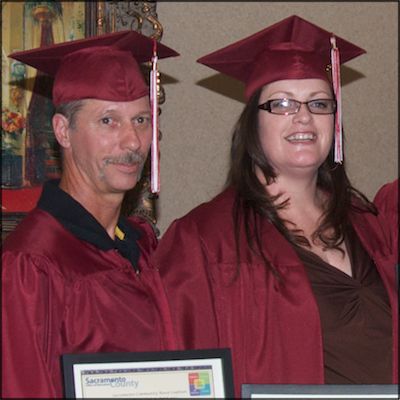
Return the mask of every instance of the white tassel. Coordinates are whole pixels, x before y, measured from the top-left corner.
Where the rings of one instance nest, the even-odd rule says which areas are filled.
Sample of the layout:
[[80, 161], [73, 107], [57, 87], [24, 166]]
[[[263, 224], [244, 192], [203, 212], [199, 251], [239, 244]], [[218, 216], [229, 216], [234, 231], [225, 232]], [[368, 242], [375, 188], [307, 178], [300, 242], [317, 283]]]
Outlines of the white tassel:
[[152, 60], [152, 69], [150, 73], [150, 98], [152, 114], [152, 132], [151, 155], [151, 193], [159, 193], [160, 189], [160, 173], [159, 150], [159, 128], [158, 105], [158, 70], [157, 43], [154, 39], [153, 55]]
[[341, 93], [340, 70], [340, 57], [339, 50], [336, 45], [336, 39], [332, 35], [331, 40], [332, 49], [331, 47], [331, 67], [333, 88], [337, 103], [337, 107], [335, 119], [334, 144], [334, 161], [341, 164], [343, 161], [343, 146], [342, 123], [342, 108]]

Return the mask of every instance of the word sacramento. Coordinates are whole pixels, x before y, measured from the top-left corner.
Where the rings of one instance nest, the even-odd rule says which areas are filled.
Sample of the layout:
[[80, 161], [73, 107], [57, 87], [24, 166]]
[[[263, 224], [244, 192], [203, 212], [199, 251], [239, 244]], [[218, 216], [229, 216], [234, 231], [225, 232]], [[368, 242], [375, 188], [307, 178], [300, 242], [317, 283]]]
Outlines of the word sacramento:
[[100, 378], [86, 377], [85, 380], [85, 384], [88, 386], [100, 386], [121, 387], [134, 387], [138, 388], [139, 382], [140, 381], [128, 380], [124, 377], [116, 377], [112, 378], [108, 377], [104, 378]]

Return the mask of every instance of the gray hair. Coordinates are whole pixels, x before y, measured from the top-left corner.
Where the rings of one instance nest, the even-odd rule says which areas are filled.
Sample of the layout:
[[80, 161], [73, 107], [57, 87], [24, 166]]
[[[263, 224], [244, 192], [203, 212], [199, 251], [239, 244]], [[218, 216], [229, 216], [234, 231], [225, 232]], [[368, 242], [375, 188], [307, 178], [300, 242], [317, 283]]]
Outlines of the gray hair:
[[85, 101], [84, 99], [80, 99], [82, 100], [77, 100], [66, 103], [60, 104], [60, 105], [56, 107], [55, 113], [57, 113], [61, 114], [66, 117], [67, 120], [71, 129], [75, 129], [76, 117], [77, 114], [83, 106]]

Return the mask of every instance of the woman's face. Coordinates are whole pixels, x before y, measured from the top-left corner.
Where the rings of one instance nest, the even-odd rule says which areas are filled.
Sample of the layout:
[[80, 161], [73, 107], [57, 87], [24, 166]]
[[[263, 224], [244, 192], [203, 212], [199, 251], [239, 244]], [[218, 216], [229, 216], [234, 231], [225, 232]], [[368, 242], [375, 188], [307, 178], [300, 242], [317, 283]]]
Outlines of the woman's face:
[[[277, 174], [293, 174], [316, 173], [319, 167], [328, 156], [332, 143], [334, 127], [334, 114], [314, 114], [309, 111], [306, 104], [302, 104], [298, 112], [290, 115], [277, 115], [264, 110], [259, 110], [258, 117], [258, 123], [261, 146], [267, 159]], [[286, 98], [304, 102], [319, 99], [334, 99], [328, 82], [320, 79], [297, 79], [295, 80], [282, 80], [265, 85], [261, 92], [259, 104], [263, 104], [269, 100]]]

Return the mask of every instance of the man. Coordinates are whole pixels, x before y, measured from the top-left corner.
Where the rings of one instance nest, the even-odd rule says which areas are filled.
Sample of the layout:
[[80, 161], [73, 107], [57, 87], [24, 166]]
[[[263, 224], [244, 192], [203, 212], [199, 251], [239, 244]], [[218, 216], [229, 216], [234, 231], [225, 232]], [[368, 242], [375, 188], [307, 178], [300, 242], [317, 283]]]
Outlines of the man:
[[[133, 31], [125, 31], [12, 54], [12, 57], [54, 76], [53, 99], [56, 109], [53, 119], [54, 132], [62, 152], [62, 175], [61, 180], [46, 182], [37, 206], [5, 241], [3, 249], [3, 348], [3, 397], [63, 397], [60, 356], [66, 353], [163, 350], [175, 347], [169, 312], [157, 271], [149, 267], [148, 258], [156, 245], [156, 238], [150, 226], [138, 218], [125, 218], [120, 215], [121, 204], [125, 193], [134, 187], [138, 181], [152, 141], [152, 116], [148, 88], [137, 63], [152, 60], [154, 41]], [[158, 44], [158, 58], [179, 55], [173, 50]]]
[[[374, 198], [374, 203], [378, 209], [380, 219], [384, 221], [387, 225], [387, 228], [391, 244], [394, 249], [394, 254], [399, 254], [398, 248], [399, 224], [398, 222], [399, 218], [399, 180], [397, 177], [395, 180], [388, 182], [379, 188]], [[397, 271], [397, 277], [398, 283], [400, 278], [399, 273]], [[396, 270], [399, 271], [398, 265]]]

